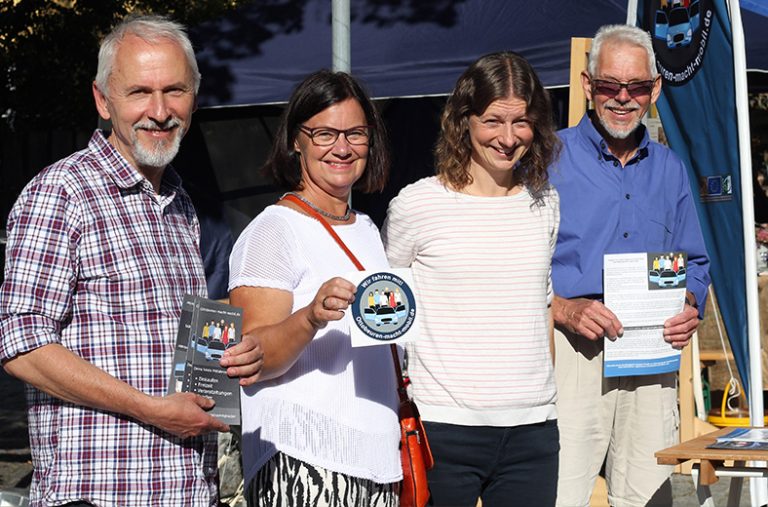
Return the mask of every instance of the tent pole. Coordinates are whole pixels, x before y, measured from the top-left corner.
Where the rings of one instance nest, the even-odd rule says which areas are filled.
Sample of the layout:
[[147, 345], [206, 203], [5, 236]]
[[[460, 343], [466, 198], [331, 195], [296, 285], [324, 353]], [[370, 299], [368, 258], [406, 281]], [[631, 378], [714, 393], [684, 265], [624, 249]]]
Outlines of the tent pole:
[[332, 70], [336, 72], [340, 71], [349, 73], [351, 71], [350, 32], [350, 7], [349, 0], [332, 0]]
[[626, 24], [629, 25], [635, 26], [637, 22], [637, 0], [628, 0], [627, 9], [627, 17]]
[[[754, 227], [754, 214], [751, 157], [751, 145], [748, 108], [748, 93], [744, 36], [738, 0], [730, 0], [728, 4], [731, 20], [733, 51], [735, 91], [739, 146], [744, 239], [748, 339], [750, 390], [750, 424], [759, 428], [764, 426], [764, 415], [760, 329], [756, 263], [756, 245]], [[768, 496], [767, 484], [765, 479], [750, 480], [750, 487], [753, 505], [764, 505]]]
[[764, 426], [764, 417], [760, 330], [756, 264], [756, 247], [754, 225], [753, 187], [752, 182], [751, 151], [748, 105], [748, 94], [746, 72], [746, 62], [743, 31], [738, 0], [731, 0], [729, 4], [732, 30], [734, 61], [735, 95], [737, 113], [743, 218], [747, 310], [747, 323], [750, 364], [750, 402], [751, 426]]

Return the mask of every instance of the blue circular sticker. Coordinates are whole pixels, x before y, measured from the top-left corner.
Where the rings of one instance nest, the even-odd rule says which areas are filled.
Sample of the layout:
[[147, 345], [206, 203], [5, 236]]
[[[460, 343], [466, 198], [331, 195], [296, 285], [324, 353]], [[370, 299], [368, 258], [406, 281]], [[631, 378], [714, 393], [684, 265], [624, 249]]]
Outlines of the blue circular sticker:
[[413, 292], [405, 281], [392, 273], [380, 272], [364, 278], [358, 285], [355, 302], [352, 306], [353, 319], [358, 328], [369, 337], [381, 341], [390, 341], [399, 338], [411, 328], [416, 314], [416, 307]]

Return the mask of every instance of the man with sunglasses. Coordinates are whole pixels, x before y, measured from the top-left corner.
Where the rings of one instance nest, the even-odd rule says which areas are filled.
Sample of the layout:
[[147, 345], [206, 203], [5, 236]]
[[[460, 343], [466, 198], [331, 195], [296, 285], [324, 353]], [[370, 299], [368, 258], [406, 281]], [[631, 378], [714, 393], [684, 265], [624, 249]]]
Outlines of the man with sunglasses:
[[603, 303], [602, 271], [604, 253], [688, 252], [686, 305], [681, 313], [665, 322], [664, 339], [677, 349], [686, 347], [701, 317], [709, 279], [707, 257], [685, 167], [670, 149], [651, 141], [641, 119], [659, 96], [661, 87], [649, 34], [633, 26], [615, 25], [600, 28], [593, 42], [587, 71], [582, 73], [582, 86], [593, 107], [576, 126], [559, 133], [564, 146], [559, 160], [550, 169], [550, 179], [561, 197], [561, 223], [551, 271], [555, 296], [551, 307], [555, 322], [555, 367], [558, 390], [557, 408], [561, 447], [557, 505], [564, 507], [588, 506], [594, 482], [605, 460], [609, 502], [614, 507], [672, 504], [667, 480], [673, 468], [657, 465], [653, 453], [676, 443], [678, 422], [675, 373], [603, 378], [603, 339], [621, 339], [623, 325]]

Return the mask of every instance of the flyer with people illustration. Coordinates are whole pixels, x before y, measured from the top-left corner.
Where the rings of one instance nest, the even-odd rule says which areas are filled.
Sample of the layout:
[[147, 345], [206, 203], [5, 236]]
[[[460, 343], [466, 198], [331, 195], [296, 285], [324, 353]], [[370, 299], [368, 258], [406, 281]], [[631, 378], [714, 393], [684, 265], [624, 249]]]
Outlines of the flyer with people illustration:
[[359, 347], [406, 342], [417, 340], [419, 332], [415, 300], [412, 288], [413, 284], [411, 270], [406, 268], [393, 269], [386, 271], [358, 271], [345, 276], [348, 280], [357, 285], [356, 295], [349, 312], [352, 346]]
[[737, 428], [724, 435], [718, 437], [714, 443], [707, 446], [707, 448], [718, 449], [743, 450], [768, 450], [768, 429], [762, 428]]
[[242, 334], [242, 309], [223, 303], [200, 297], [185, 295], [183, 301], [172, 368], [167, 393], [172, 394], [176, 392], [193, 392], [214, 400], [216, 404], [210, 413], [227, 424], [240, 425], [240, 394], [239, 379], [229, 377], [218, 361], [223, 357], [224, 351], [240, 342]]
[[664, 340], [663, 333], [665, 321], [681, 312], [685, 304], [687, 254], [680, 251], [620, 254], [608, 254], [604, 256], [604, 303], [617, 317], [624, 327], [624, 334], [616, 340], [604, 339], [604, 377], [610, 377], [656, 374], [677, 371], [680, 365], [680, 352]]

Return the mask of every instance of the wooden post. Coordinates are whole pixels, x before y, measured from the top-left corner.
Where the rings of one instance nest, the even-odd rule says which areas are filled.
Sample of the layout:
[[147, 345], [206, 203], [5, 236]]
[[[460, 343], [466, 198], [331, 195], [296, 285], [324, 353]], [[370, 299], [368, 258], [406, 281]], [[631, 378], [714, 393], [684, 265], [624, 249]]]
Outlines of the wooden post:
[[587, 109], [587, 100], [581, 84], [581, 72], [587, 69], [588, 56], [591, 46], [592, 38], [571, 38], [571, 45], [570, 83], [569, 90], [569, 107], [568, 126], [573, 127], [580, 121]]

